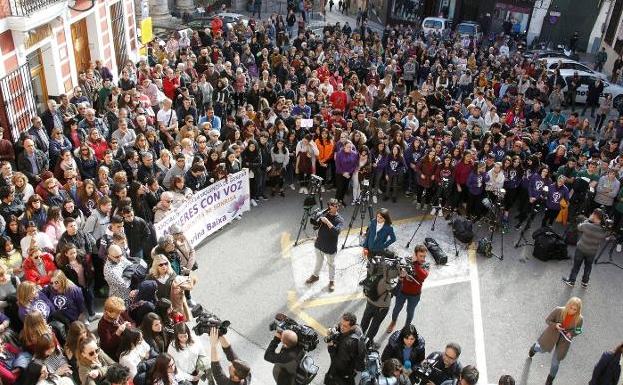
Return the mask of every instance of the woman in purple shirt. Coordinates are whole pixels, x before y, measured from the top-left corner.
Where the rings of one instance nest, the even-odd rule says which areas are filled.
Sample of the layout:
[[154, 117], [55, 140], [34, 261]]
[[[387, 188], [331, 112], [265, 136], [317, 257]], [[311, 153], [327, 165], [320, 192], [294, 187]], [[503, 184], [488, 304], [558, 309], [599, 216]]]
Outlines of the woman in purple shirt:
[[336, 170], [336, 194], [335, 198], [345, 206], [344, 197], [348, 189], [349, 184], [353, 174], [358, 167], [359, 157], [352, 144], [349, 140], [344, 145], [342, 149], [337, 153], [335, 158]]

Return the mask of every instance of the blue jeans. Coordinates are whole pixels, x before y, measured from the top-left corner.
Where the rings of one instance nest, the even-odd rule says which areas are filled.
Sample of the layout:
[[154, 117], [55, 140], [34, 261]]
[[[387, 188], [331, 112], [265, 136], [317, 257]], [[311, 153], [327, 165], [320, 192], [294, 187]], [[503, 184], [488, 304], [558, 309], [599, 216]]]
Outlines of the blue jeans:
[[[556, 352], [556, 344], [553, 349], [552, 356], [550, 371], [549, 373], [551, 377], [556, 377], [556, 375], [558, 371], [560, 363], [560, 361]], [[538, 342], [534, 344], [534, 351], [537, 352], [543, 352]]]
[[415, 309], [420, 300], [420, 294], [416, 295], [411, 295], [405, 294], [400, 291], [396, 297], [396, 302], [392, 314], [392, 322], [395, 323], [397, 319], [399, 314], [404, 306], [405, 302], [407, 303], [407, 316], [405, 326], [410, 325], [413, 319], [414, 315]]

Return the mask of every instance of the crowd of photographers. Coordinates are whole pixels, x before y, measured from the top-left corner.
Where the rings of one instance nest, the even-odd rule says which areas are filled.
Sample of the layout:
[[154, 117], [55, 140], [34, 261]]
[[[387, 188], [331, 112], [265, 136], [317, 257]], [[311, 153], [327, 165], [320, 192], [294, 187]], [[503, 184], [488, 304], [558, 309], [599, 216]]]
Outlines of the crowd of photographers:
[[[592, 116], [598, 106], [598, 124], [574, 111], [579, 78], [571, 81], [568, 94], [562, 94], [560, 75], [517, 53], [515, 39], [504, 36], [480, 42], [455, 36], [426, 36], [414, 26], [388, 26], [381, 34], [373, 33], [364, 20], [360, 26], [328, 25], [319, 37], [305, 29], [305, 16], [297, 22], [292, 10], [287, 18], [278, 16], [231, 25], [215, 22], [208, 28], [149, 44], [147, 57], [122, 67], [118, 79], [98, 61], [91, 63], [70, 95], [48, 101], [48, 109], [15, 139], [0, 138], [0, 379], [7, 384], [109, 384], [162, 385], [197, 383], [202, 380], [224, 384], [250, 384], [250, 366], [238, 358], [224, 335], [228, 325], [195, 304], [191, 295], [198, 266], [195, 251], [178, 226], [170, 228], [167, 235], [157, 239], [154, 226], [197, 191], [244, 168], [249, 170], [252, 206], [290, 190], [306, 195], [312, 174], [323, 178], [322, 190], [336, 189], [328, 214], [321, 218], [315, 268], [307, 283], [317, 282], [324, 260], [329, 264], [330, 291], [334, 291], [334, 260], [342, 221], [338, 205], [355, 204], [364, 196], [396, 202], [401, 193], [414, 199], [415, 209], [448, 214], [455, 211], [477, 220], [494, 204], [503, 207], [501, 221], [518, 227], [541, 209], [545, 226], [560, 218], [591, 214], [591, 220], [577, 227], [581, 235], [574, 267], [565, 283], [573, 285], [581, 264], [585, 263], [583, 285], [588, 285], [591, 264], [602, 236], [600, 222], [617, 231], [623, 217], [622, 158], [623, 117], [610, 121], [611, 103], [599, 100], [600, 82], [589, 84], [588, 101]], [[455, 342], [425, 358], [423, 340], [411, 323], [427, 273], [425, 246], [416, 246], [412, 261], [393, 270], [380, 263], [378, 286], [371, 285], [360, 329], [355, 314], [344, 314], [328, 343], [331, 365], [325, 377], [326, 384], [354, 384], [356, 371], [367, 372], [368, 350], [390, 308], [391, 290], [397, 295], [388, 332], [393, 333], [379, 360], [384, 384], [405, 384], [424, 378], [436, 385], [451, 383], [474, 385], [478, 379], [477, 368], [457, 364], [461, 349]], [[310, 335], [279, 328], [265, 358], [275, 364], [275, 378], [279, 385], [312, 377], [313, 365], [304, 358]], [[379, 211], [364, 243], [371, 261], [395, 239], [387, 211]], [[406, 327], [394, 332], [397, 318], [406, 303]], [[224, 371], [219, 361], [219, 344], [231, 365]], [[210, 335], [210, 353], [201, 345], [201, 334]], [[95, 312], [97, 298], [105, 298], [103, 313]], [[396, 277], [401, 282], [397, 290], [385, 283]], [[561, 113], [561, 103], [572, 106], [572, 113]], [[617, 360], [620, 348], [603, 360]], [[596, 375], [606, 376], [607, 362]]]

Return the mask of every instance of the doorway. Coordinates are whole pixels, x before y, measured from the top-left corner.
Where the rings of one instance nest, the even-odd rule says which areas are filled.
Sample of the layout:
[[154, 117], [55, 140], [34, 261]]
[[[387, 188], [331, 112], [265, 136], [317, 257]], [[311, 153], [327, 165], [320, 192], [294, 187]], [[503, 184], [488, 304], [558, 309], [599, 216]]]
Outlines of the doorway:
[[27, 62], [30, 70], [30, 74], [32, 85], [32, 89], [35, 101], [36, 108], [38, 113], [42, 113], [46, 110], [48, 97], [46, 82], [41, 52], [40, 50], [36, 50], [27, 56]]
[[84, 18], [79, 21], [71, 25], [71, 32], [73, 43], [75, 63], [78, 73], [82, 72], [87, 70], [91, 59], [90, 54], [88, 36], [86, 18]]

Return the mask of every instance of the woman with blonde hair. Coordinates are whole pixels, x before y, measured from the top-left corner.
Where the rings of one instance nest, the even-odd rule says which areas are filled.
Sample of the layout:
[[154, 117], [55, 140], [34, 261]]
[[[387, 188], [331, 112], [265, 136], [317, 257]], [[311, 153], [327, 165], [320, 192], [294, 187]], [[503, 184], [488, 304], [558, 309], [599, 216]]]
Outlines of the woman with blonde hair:
[[581, 314], [582, 308], [582, 300], [576, 296], [569, 299], [564, 307], [557, 307], [549, 314], [545, 320], [548, 326], [543, 332], [536, 343], [532, 345], [529, 351], [529, 357], [531, 358], [538, 352], [549, 352], [553, 350], [550, 371], [546, 381], [546, 385], [552, 385], [561, 361], [565, 358], [574, 337], [582, 333], [583, 318]]
[[53, 305], [41, 290], [39, 286], [35, 283], [30, 281], [22, 281], [17, 288], [17, 297], [18, 313], [20, 320], [24, 321], [25, 317], [30, 313], [34, 311], [40, 312], [46, 320], [49, 317], [53, 308]]
[[24, 203], [26, 203], [30, 197], [34, 194], [34, 189], [32, 185], [28, 181], [27, 177], [23, 173], [19, 172], [13, 172], [12, 183], [15, 188], [15, 199], [20, 200]]
[[82, 313], [86, 313], [85, 301], [81, 289], [71, 281], [67, 277], [62, 270], [56, 270], [52, 275], [51, 283], [42, 289], [43, 292], [54, 306], [54, 311], [62, 312], [69, 322], [77, 321], [80, 317]]
[[99, 348], [97, 341], [97, 339], [93, 336], [81, 339], [76, 350], [76, 356], [78, 364], [78, 370], [80, 381], [82, 385], [94, 385], [102, 383], [104, 379], [109, 367], [115, 363], [108, 355]]
[[146, 279], [156, 281], [158, 286], [158, 298], [166, 298], [172, 301], [174, 310], [182, 314], [189, 320], [189, 311], [184, 292], [192, 289], [195, 280], [189, 276], [178, 276], [173, 269], [170, 262], [167, 257], [161, 254], [157, 254], [153, 258], [152, 264]]
[[28, 352], [33, 353], [38, 340], [42, 338], [45, 335], [52, 335], [56, 342], [56, 338], [52, 329], [47, 323], [44, 314], [38, 311], [31, 311], [24, 319], [24, 323], [23, 328], [20, 334], [20, 338], [24, 347]]

